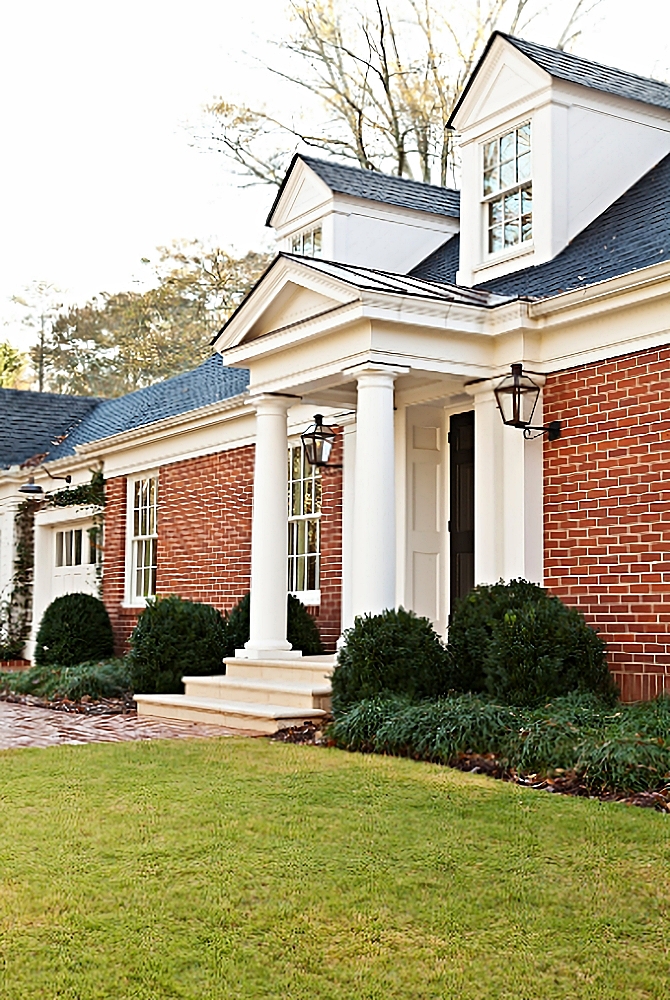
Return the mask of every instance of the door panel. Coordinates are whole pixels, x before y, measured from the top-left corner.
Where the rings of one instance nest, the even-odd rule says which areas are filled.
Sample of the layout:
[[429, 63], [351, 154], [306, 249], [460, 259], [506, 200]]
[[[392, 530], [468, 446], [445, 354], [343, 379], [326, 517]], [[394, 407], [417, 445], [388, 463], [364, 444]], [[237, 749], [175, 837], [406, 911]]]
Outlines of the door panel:
[[450, 419], [449, 441], [450, 481], [450, 507], [449, 518], [450, 546], [450, 606], [452, 610], [456, 602], [470, 591], [474, 584], [474, 411], [453, 415]]

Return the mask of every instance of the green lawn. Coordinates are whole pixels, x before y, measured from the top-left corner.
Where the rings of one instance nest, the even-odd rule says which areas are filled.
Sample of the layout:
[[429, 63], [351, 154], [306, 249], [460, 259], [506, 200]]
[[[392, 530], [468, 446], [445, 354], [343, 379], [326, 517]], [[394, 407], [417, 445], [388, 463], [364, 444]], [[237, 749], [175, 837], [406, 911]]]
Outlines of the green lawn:
[[250, 739], [82, 746], [0, 753], [0, 992], [3, 1000], [269, 998], [274, 1000], [500, 998], [512, 1000], [664, 998], [669, 996], [670, 817], [624, 806], [552, 796], [422, 763]]

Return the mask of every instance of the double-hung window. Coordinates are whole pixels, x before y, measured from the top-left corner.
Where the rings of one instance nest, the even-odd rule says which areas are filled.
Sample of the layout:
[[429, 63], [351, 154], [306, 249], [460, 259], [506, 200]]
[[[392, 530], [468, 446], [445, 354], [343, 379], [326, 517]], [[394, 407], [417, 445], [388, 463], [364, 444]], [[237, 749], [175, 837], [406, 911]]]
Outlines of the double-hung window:
[[320, 586], [320, 528], [321, 506], [321, 470], [309, 463], [303, 445], [290, 446], [289, 453], [288, 540], [288, 590], [308, 601], [317, 600]]
[[158, 481], [156, 476], [148, 476], [135, 480], [132, 485], [131, 554], [130, 592], [131, 601], [138, 602], [145, 598], [155, 596], [156, 590], [157, 548], [157, 507]]
[[322, 252], [322, 230], [320, 225], [291, 236], [291, 251], [292, 253], [310, 257], [320, 257]]
[[496, 254], [532, 240], [533, 232], [532, 209], [531, 154], [531, 125], [527, 122], [484, 144], [483, 151], [483, 200], [485, 205], [487, 254]]

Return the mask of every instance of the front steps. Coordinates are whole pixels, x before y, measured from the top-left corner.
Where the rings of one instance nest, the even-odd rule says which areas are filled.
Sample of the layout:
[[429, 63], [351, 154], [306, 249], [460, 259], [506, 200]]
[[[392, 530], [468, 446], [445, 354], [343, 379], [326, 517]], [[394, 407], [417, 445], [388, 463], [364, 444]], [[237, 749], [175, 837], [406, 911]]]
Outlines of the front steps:
[[242, 731], [272, 734], [279, 730], [321, 719], [329, 713], [331, 702], [330, 678], [335, 664], [335, 655], [303, 657], [295, 660], [250, 660], [231, 658], [225, 660], [226, 675], [184, 677], [185, 693], [181, 695], [135, 695], [138, 715], [180, 720], [204, 722]]

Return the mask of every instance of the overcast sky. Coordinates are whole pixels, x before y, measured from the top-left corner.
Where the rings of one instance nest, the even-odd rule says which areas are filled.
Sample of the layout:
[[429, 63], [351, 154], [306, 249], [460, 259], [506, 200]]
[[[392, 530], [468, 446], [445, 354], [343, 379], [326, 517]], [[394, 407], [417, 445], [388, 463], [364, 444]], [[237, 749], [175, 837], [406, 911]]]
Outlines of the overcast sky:
[[[202, 118], [202, 105], [218, 94], [258, 103], [277, 87], [253, 65], [268, 54], [270, 41], [286, 32], [287, 18], [281, 0], [218, 0], [119, 0], [105, 4], [82, 0], [5, 0], [0, 13], [0, 106], [4, 140], [0, 166], [3, 197], [0, 286], [0, 335], [26, 347], [10, 298], [33, 280], [46, 280], [63, 288], [71, 301], [83, 301], [97, 291], [128, 289], [147, 272], [140, 259], [153, 256], [155, 247], [177, 238], [213, 239], [242, 251], [269, 239], [262, 223], [274, 192], [260, 186], [241, 191], [221, 156], [194, 142], [193, 129]], [[579, 43], [578, 54], [645, 74], [667, 76], [670, 8], [665, 0], [603, 0], [607, 13]], [[575, 0], [556, 0], [568, 10]]]

